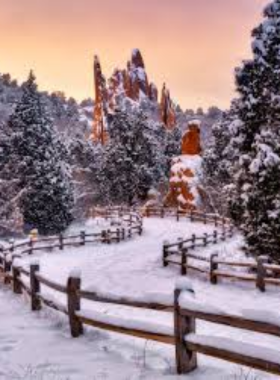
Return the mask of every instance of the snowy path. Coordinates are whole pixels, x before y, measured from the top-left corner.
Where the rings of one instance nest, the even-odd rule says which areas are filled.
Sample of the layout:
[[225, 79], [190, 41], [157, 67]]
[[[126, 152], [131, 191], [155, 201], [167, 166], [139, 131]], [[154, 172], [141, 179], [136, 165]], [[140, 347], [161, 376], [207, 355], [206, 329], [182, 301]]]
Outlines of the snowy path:
[[120, 351], [112, 349], [112, 343], [108, 339], [108, 335], [91, 330], [86, 332], [85, 337], [77, 339], [72, 339], [69, 334], [68, 326], [66, 320], [46, 311], [39, 313], [30, 313], [28, 304], [23, 301], [22, 297], [15, 297], [12, 293], [1, 288], [0, 293], [0, 375], [0, 380], [71, 380], [138, 379], [141, 374], [151, 379], [157, 379], [157, 374], [145, 369], [143, 362], [143, 353], [131, 350], [131, 360], [127, 360]]
[[[53, 313], [44, 311], [38, 315], [28, 311], [29, 305], [24, 303], [22, 298], [16, 298], [9, 292], [0, 291], [1, 321], [0, 326], [0, 345], [9, 347], [0, 354], [0, 367], [4, 375], [0, 373], [0, 379], [53, 380], [108, 380], [152, 379], [229, 380], [245, 379], [245, 377], [235, 377], [240, 371], [239, 367], [225, 362], [204, 357], [199, 357], [199, 369], [190, 375], [181, 377], [175, 375], [174, 348], [164, 345], [89, 328], [81, 339], [70, 339], [67, 321]], [[122, 244], [106, 246], [95, 245], [72, 249], [63, 252], [39, 254], [42, 273], [58, 282], [64, 283], [70, 271], [74, 268], [79, 268], [82, 273], [82, 288], [118, 294], [137, 296], [149, 292], [157, 292], [167, 295], [172, 295], [175, 281], [180, 275], [177, 267], [162, 268], [161, 259], [162, 241], [168, 239], [173, 240], [179, 237], [212, 231], [213, 227], [185, 221], [178, 223], [173, 220], [149, 219], [144, 222], [144, 236]], [[240, 286], [236, 284], [227, 283], [212, 287], [206, 279], [191, 277], [196, 294], [196, 298], [203, 303], [207, 302], [235, 313], [240, 313], [242, 308], [279, 311], [280, 297], [279, 289], [270, 288], [267, 293], [261, 294], [251, 285]], [[224, 337], [237, 338], [241, 341], [260, 344], [266, 347], [275, 347], [279, 345], [279, 338], [249, 334], [245, 332], [203, 323], [198, 323], [198, 332]], [[93, 303], [83, 302], [83, 307], [101, 310], [108, 314], [137, 318], [146, 321], [158, 322], [172, 326], [172, 315], [156, 312], [151, 312], [108, 305], [97, 305]], [[239, 255], [240, 238], [234, 238], [230, 242], [219, 245], [219, 250], [226, 258]], [[254, 372], [246, 380], [272, 379], [277, 377], [259, 373], [255, 379]], [[18, 372], [23, 377], [7, 377], [11, 369]], [[211, 247], [201, 251], [206, 256], [218, 247]], [[28, 374], [28, 366], [32, 363], [36, 375]], [[53, 293], [60, 301], [65, 302], [64, 296]], [[57, 375], [52, 375], [52, 371], [56, 371]], [[11, 347], [7, 343], [11, 339]]]

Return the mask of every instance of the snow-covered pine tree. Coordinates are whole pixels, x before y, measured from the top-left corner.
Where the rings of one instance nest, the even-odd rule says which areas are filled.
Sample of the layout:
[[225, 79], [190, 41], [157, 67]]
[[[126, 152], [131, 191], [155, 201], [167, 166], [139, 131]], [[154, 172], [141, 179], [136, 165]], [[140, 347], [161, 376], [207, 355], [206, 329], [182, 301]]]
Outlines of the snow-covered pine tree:
[[9, 140], [9, 136], [7, 135], [8, 129], [6, 124], [1, 124], [0, 127], [0, 235], [5, 237], [23, 234], [23, 224], [21, 212], [19, 208], [19, 203], [24, 191], [20, 191], [19, 184], [19, 179], [11, 176], [14, 171], [14, 166], [9, 164], [9, 153], [10, 149]]
[[141, 111], [136, 109], [128, 114], [125, 110], [118, 110], [110, 117], [109, 126], [110, 139], [105, 149], [103, 162], [99, 177], [99, 183], [102, 184], [102, 189], [104, 196], [110, 201], [114, 203], [123, 203], [132, 204], [134, 200], [144, 199], [149, 189], [157, 183], [163, 174], [162, 163], [163, 159], [157, 151], [158, 145], [156, 139], [155, 133], [145, 114]]
[[27, 81], [23, 86], [23, 93], [22, 97], [9, 121], [9, 148], [7, 165], [13, 169], [11, 176], [19, 181], [19, 190], [24, 191], [21, 198], [20, 204], [24, 219], [24, 223], [33, 228], [37, 228], [41, 234], [52, 234], [64, 231], [72, 220], [73, 197], [69, 171], [66, 159], [66, 149], [56, 134], [50, 121], [47, 116], [41, 96], [38, 92], [33, 73], [31, 72]]
[[211, 140], [204, 151], [203, 155], [202, 176], [203, 187], [207, 195], [209, 204], [209, 208], [222, 215], [227, 215], [229, 206], [228, 197], [229, 192], [228, 185], [230, 185], [232, 181], [232, 168], [236, 159], [231, 148], [230, 143], [233, 133], [240, 122], [237, 115], [238, 109], [238, 101], [234, 100], [229, 111], [224, 112], [220, 120], [212, 126]]
[[253, 41], [252, 45], [253, 59], [245, 62], [241, 68], [237, 70], [236, 77], [237, 89], [240, 95], [240, 105], [238, 113], [241, 122], [236, 129], [232, 143], [235, 153], [239, 158], [234, 180], [235, 192], [235, 198], [232, 202], [231, 211], [243, 231], [250, 250], [255, 255], [267, 254], [274, 258], [280, 259], [280, 150], [280, 137], [279, 133], [280, 127], [280, 0], [275, 0], [266, 7], [264, 13], [265, 20], [253, 32]]
[[91, 140], [86, 140], [83, 133], [71, 139], [69, 146], [69, 152], [75, 197], [74, 218], [82, 219], [88, 216], [90, 208], [95, 204], [102, 204], [105, 199], [104, 198], [105, 191], [103, 182], [98, 181], [103, 179], [98, 177], [101, 172], [102, 174], [102, 166], [104, 151], [104, 146], [99, 143], [95, 143]]
[[182, 133], [178, 126], [177, 125], [170, 131], [168, 131], [165, 126], [162, 126], [163, 129], [165, 133], [164, 144], [164, 155], [166, 159], [167, 163], [166, 168], [166, 176], [168, 179], [170, 172], [171, 164], [172, 158], [173, 158], [180, 155], [181, 154], [182, 134]]

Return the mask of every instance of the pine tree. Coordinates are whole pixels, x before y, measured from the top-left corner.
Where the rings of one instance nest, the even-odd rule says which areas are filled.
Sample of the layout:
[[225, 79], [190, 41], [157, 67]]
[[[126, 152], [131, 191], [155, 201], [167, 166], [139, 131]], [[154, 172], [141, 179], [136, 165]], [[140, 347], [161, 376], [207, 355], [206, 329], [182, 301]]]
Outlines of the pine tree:
[[109, 201], [116, 203], [123, 203], [132, 204], [135, 200], [144, 199], [148, 191], [153, 185], [157, 184], [163, 174], [162, 161], [162, 157], [158, 152], [158, 147], [154, 131], [146, 116], [142, 111], [138, 110], [131, 111], [129, 114], [123, 110], [117, 110], [111, 117], [109, 124], [109, 129], [110, 139], [105, 149], [104, 156], [98, 180], [105, 198]]
[[227, 215], [229, 206], [229, 190], [228, 185], [230, 185], [232, 181], [232, 166], [235, 161], [234, 152], [231, 148], [230, 141], [231, 143], [232, 134], [240, 122], [237, 115], [238, 109], [238, 102], [233, 100], [230, 110], [223, 113], [222, 117], [212, 128], [212, 137], [203, 154], [202, 175], [203, 188], [204, 188], [208, 198], [209, 205], [211, 210], [217, 212], [222, 215]]
[[37, 228], [41, 234], [53, 234], [63, 231], [68, 226], [72, 219], [73, 197], [69, 170], [66, 160], [66, 150], [55, 132], [51, 123], [46, 114], [40, 93], [38, 93], [34, 75], [30, 73], [28, 80], [23, 86], [23, 93], [22, 97], [9, 121], [9, 126], [10, 134], [9, 138], [8, 159], [6, 166], [13, 168], [12, 177], [17, 179], [19, 189], [24, 192], [21, 198], [20, 205], [24, 219], [24, 223], [32, 228]]
[[0, 232], [1, 236], [14, 236], [15, 234], [19, 235], [23, 234], [23, 224], [21, 212], [19, 208], [20, 199], [24, 192], [19, 190], [19, 178], [12, 177], [11, 173], [14, 173], [14, 166], [9, 164], [9, 156], [10, 146], [9, 142], [8, 129], [6, 124], [2, 124], [0, 127]]
[[166, 159], [166, 171], [165, 169], [166, 176], [168, 179], [170, 173], [172, 158], [173, 158], [180, 155], [181, 154], [181, 150], [182, 134], [181, 130], [176, 126], [170, 131], [167, 130], [165, 126], [162, 126], [163, 129], [165, 134], [164, 140], [163, 145], [164, 143], [164, 155]]
[[234, 179], [234, 196], [231, 203], [231, 211], [244, 233], [250, 251], [256, 255], [266, 254], [279, 259], [280, 235], [280, 139], [279, 133], [280, 123], [280, 0], [275, 0], [266, 7], [264, 13], [265, 20], [253, 32], [253, 59], [245, 62], [241, 68], [237, 70], [236, 77], [237, 89], [240, 95], [240, 106], [238, 112], [240, 123], [234, 133], [231, 144], [238, 158]]

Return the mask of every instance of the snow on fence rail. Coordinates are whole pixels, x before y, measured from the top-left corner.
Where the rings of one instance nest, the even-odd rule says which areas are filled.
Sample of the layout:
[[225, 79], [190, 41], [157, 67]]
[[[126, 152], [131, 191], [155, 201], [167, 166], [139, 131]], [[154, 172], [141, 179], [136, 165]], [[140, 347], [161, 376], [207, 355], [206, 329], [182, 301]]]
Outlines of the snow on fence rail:
[[13, 241], [8, 247], [3, 247], [0, 253], [0, 266], [5, 261], [10, 262], [12, 255], [19, 251], [21, 255], [27, 254], [30, 255], [37, 251], [46, 250], [52, 250], [58, 248], [61, 250], [68, 246], [82, 246], [89, 243], [102, 242], [100, 243], [109, 244], [113, 242], [119, 242], [131, 237], [136, 234], [142, 235], [143, 227], [142, 216], [136, 211], [124, 211], [120, 209], [104, 209], [95, 209], [95, 216], [101, 216], [108, 220], [110, 219], [113, 221], [118, 217], [120, 221], [120, 225], [125, 225], [121, 228], [117, 226], [115, 228], [103, 230], [98, 233], [88, 233], [82, 230], [79, 234], [69, 235], [65, 235], [61, 234], [57, 236], [45, 237], [37, 239], [31, 238], [27, 241], [15, 244]]
[[178, 221], [183, 218], [187, 218], [193, 221], [197, 221], [202, 222], [205, 224], [214, 224], [216, 227], [221, 226], [231, 225], [230, 219], [221, 216], [217, 214], [211, 214], [199, 211], [193, 210], [185, 210], [178, 208], [156, 207], [148, 207], [142, 210], [143, 216], [149, 217], [153, 216], [157, 216], [163, 218], [167, 216], [172, 216], [176, 217], [177, 222]]
[[[181, 275], [187, 275], [189, 270], [201, 273], [208, 275], [211, 284], [218, 284], [218, 280], [223, 278], [233, 280], [255, 283], [257, 288], [263, 292], [266, 290], [266, 285], [280, 285], [280, 265], [271, 263], [271, 259], [267, 256], [259, 256], [256, 260], [238, 261], [220, 259], [217, 253], [213, 254], [208, 258], [194, 253], [190, 253], [191, 250], [217, 244], [220, 241], [225, 241], [233, 236], [234, 228], [228, 219], [222, 218], [216, 215], [209, 216], [198, 219], [207, 223], [213, 223], [217, 226], [222, 227], [220, 231], [216, 230], [211, 234], [206, 233], [202, 236], [198, 236], [194, 234], [188, 239], [179, 238], [176, 242], [172, 242], [165, 241], [163, 245], [162, 258], [163, 267], [167, 267], [170, 264], [179, 266], [181, 270]], [[239, 268], [245, 269], [248, 271], [232, 270]], [[198, 220], [191, 217], [187, 214], [190, 220]], [[199, 213], [192, 213], [199, 215]]]
[[[280, 375], [280, 351], [221, 337], [200, 335], [196, 333], [196, 323], [197, 319], [221, 325], [280, 337], [280, 316], [270, 316], [267, 321], [264, 315], [259, 315], [253, 311], [245, 312], [245, 316], [230, 315], [215, 307], [201, 304], [194, 299], [191, 287], [185, 279], [178, 282], [173, 299], [159, 295], [149, 295], [134, 299], [112, 295], [102, 295], [92, 292], [84, 291], [81, 286], [81, 280], [78, 273], [72, 272], [68, 278], [66, 284], [62, 285], [52, 281], [40, 274], [40, 267], [38, 263], [33, 263], [28, 270], [15, 265], [12, 268], [12, 274], [8, 274], [8, 283], [12, 284], [14, 293], [19, 294], [26, 293], [30, 296], [31, 310], [36, 311], [41, 310], [43, 304], [67, 316], [72, 337], [76, 338], [83, 334], [83, 326], [86, 325], [109, 331], [168, 344], [175, 346], [177, 374], [191, 373], [197, 366], [197, 353], [203, 354]], [[80, 306], [83, 299], [96, 302], [150, 310], [156, 310], [173, 313], [174, 319], [174, 326], [159, 324], [158, 319], [150, 321], [110, 315], [92, 310], [85, 310]], [[49, 296], [45, 296], [42, 286], [65, 295], [66, 300], [64, 304]]]
[[[193, 244], [194, 238], [168, 245], [166, 243], [163, 248], [163, 266], [165, 267], [171, 264], [181, 266], [181, 275], [187, 275], [189, 270], [205, 274], [209, 277], [209, 281], [214, 285], [218, 284], [219, 279], [227, 279], [254, 283], [259, 290], [263, 292], [266, 290], [266, 285], [271, 285], [280, 286], [280, 280], [279, 276], [280, 270], [280, 265], [273, 264], [269, 264], [270, 258], [266, 256], [261, 256], [253, 261], [236, 261], [219, 259], [218, 254], [212, 254], [209, 258], [189, 253], [190, 249], [196, 248], [198, 246]], [[226, 269], [229, 268], [247, 269], [247, 271], [233, 270]], [[175, 255], [179, 260], [172, 259]], [[215, 240], [217, 236], [214, 231]], [[228, 236], [232, 236], [230, 232]], [[190, 244], [186, 246], [185, 244]]]
[[[220, 241], [224, 241], [228, 238], [231, 238], [233, 235], [233, 226], [229, 226], [228, 228], [225, 228], [220, 232], [216, 230], [211, 234], [206, 233], [202, 236], [198, 236], [194, 234], [188, 239], [179, 238], [176, 242], [171, 243], [167, 241], [164, 242], [163, 249], [162, 258], [164, 268], [170, 264], [179, 265], [181, 268], [181, 274], [186, 276], [188, 268], [202, 271], [203, 268], [195, 267], [191, 268], [191, 267], [187, 262], [188, 258], [196, 259], [202, 261], [211, 261], [207, 258], [202, 256], [196, 255], [189, 253], [190, 250], [194, 250], [197, 248], [206, 247], [211, 244], [216, 244]], [[181, 260], [174, 260], [174, 257]]]
[[202, 305], [195, 301], [191, 300], [181, 288], [175, 290], [175, 307], [174, 311], [175, 329], [177, 371], [179, 374], [188, 373], [197, 368], [197, 353], [221, 359], [238, 364], [247, 366], [274, 374], [280, 375], [280, 351], [261, 346], [223, 337], [196, 334], [196, 321], [200, 320], [216, 324], [245, 330], [257, 333], [267, 334], [280, 337], [280, 315], [276, 315], [273, 322], [267, 322], [263, 317], [259, 318], [258, 313], [250, 312], [251, 318], [242, 316], [231, 315], [210, 306]]

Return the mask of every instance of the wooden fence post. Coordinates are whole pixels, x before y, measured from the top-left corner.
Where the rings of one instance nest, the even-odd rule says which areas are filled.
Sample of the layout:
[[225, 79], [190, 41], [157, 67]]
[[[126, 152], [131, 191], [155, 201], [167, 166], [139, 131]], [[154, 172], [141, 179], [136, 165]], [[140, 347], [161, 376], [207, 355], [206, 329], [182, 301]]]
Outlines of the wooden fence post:
[[257, 259], [257, 272], [256, 285], [258, 289], [262, 292], [265, 292], [265, 285], [266, 269], [264, 266], [265, 263], [268, 263], [269, 260], [268, 257], [264, 256], [259, 256]]
[[225, 226], [223, 223], [223, 227], [221, 240], [224, 241], [226, 240], [226, 233]]
[[128, 233], [128, 238], [130, 239], [132, 236], [132, 231], [130, 227], [129, 226]]
[[29, 255], [32, 255], [33, 251], [33, 239], [31, 236], [29, 240], [29, 244], [30, 250], [29, 251]]
[[125, 240], [125, 228], [122, 228], [122, 240]]
[[36, 275], [37, 271], [38, 273], [40, 269], [39, 264], [35, 263], [37, 264], [31, 264], [30, 267], [30, 280], [31, 300], [31, 310], [33, 311], [37, 311], [41, 309], [41, 301], [38, 295], [40, 292], [40, 283], [37, 278]]
[[218, 258], [218, 254], [212, 254], [210, 258], [210, 280], [211, 284], [216, 285], [218, 282], [218, 277], [215, 272], [216, 271], [218, 270], [218, 263], [214, 260]]
[[179, 208], [177, 208], [176, 218], [178, 222], [180, 219], [180, 217]]
[[194, 233], [192, 236], [192, 249], [195, 249], [196, 236]]
[[203, 242], [204, 246], [206, 247], [208, 243], [208, 234], [206, 233], [204, 233]]
[[118, 244], [120, 241], [120, 232], [119, 228], [117, 228], [116, 233], [116, 240]]
[[77, 311], [80, 311], [81, 307], [81, 301], [80, 297], [79, 292], [81, 288], [81, 279], [72, 275], [68, 278], [67, 287], [68, 312], [71, 335], [75, 338], [80, 336], [83, 332], [83, 328], [82, 324], [76, 314]]
[[4, 284], [8, 284], [7, 285], [11, 283], [9, 275], [10, 275], [11, 267], [11, 262], [8, 258], [7, 260], [7, 256], [5, 256], [4, 259]]
[[111, 231], [109, 228], [106, 233], [106, 240], [107, 244], [111, 244]]
[[206, 225], [207, 223], [207, 216], [205, 212], [203, 215], [204, 224]]
[[64, 249], [63, 238], [63, 234], [59, 234], [59, 249], [62, 250]]
[[106, 243], [106, 234], [107, 236], [106, 230], [102, 230], [101, 233], [101, 241], [102, 243]]
[[167, 267], [168, 265], [168, 261], [167, 261], [169, 253], [168, 252], [168, 245], [170, 244], [169, 241], [164, 241], [163, 246], [163, 254], [162, 259], [163, 267]]
[[188, 253], [187, 249], [183, 249], [182, 251], [181, 264], [181, 275], [187, 275], [187, 253]]
[[195, 333], [195, 319], [191, 317], [182, 316], [180, 312], [179, 298], [181, 293], [181, 289], [176, 289], [174, 296], [174, 330], [176, 349], [176, 358], [177, 374], [185, 374], [190, 372], [194, 370], [197, 366], [197, 356], [196, 352], [188, 350], [187, 345], [185, 341], [185, 336], [190, 333]]
[[183, 238], [179, 238], [177, 239], [178, 243], [178, 249], [179, 251], [183, 250]]
[[81, 231], [80, 233], [80, 237], [81, 241], [80, 245], [84, 246], [85, 245], [86, 235], [85, 231]]
[[190, 214], [190, 221], [193, 222], [193, 209], [191, 209]]
[[161, 209], [161, 218], [164, 218], [165, 214], [165, 211], [163, 206]]
[[10, 245], [9, 250], [11, 253], [14, 252], [14, 239], [12, 239], [9, 241]]
[[218, 233], [216, 229], [213, 233], [213, 244], [217, 244], [218, 240]]
[[218, 225], [218, 219], [216, 214], [215, 213], [214, 219], [215, 227], [219, 226]]
[[20, 271], [18, 267], [14, 266], [12, 267], [13, 279], [13, 292], [16, 294], [22, 294], [22, 289], [20, 279], [19, 281], [20, 275]]

